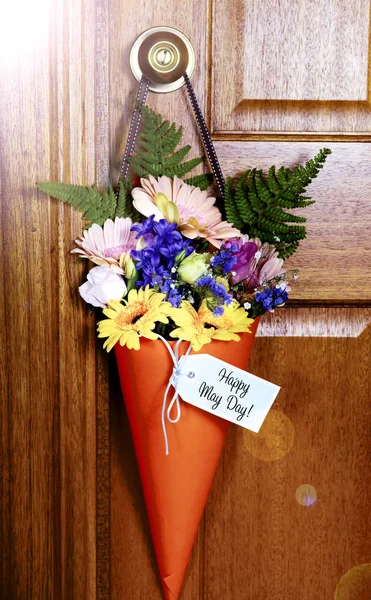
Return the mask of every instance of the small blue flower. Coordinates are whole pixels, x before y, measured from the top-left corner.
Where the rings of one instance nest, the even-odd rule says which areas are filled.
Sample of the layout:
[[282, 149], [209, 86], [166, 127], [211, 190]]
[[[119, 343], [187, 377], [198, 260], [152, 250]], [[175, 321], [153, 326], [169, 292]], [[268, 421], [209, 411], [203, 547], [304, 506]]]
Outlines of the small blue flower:
[[231, 244], [228, 242], [226, 242], [215, 255], [211, 258], [210, 263], [213, 268], [218, 271], [227, 274], [231, 272], [233, 267], [237, 261], [237, 257], [233, 254], [238, 251], [238, 247], [236, 243]]
[[134, 231], [138, 232], [136, 237], [137, 239], [147, 233], [151, 233], [153, 232], [153, 228], [155, 215], [152, 215], [146, 219], [141, 223], [136, 224], [131, 227], [131, 230]]
[[278, 286], [272, 288], [268, 288], [261, 292], [258, 292], [255, 296], [255, 300], [259, 305], [260, 303], [265, 310], [273, 311], [276, 307], [284, 304], [288, 298], [288, 294], [286, 290]]
[[230, 295], [222, 284], [218, 284], [215, 279], [211, 276], [205, 275], [200, 278], [196, 281], [195, 285], [200, 288], [204, 288], [210, 291], [212, 296], [218, 299], [221, 299], [223, 304], [231, 304], [233, 297]]
[[182, 301], [182, 296], [177, 289], [172, 289], [168, 295], [168, 300], [171, 305], [175, 308], [179, 308]]
[[218, 254], [217, 254], [211, 258], [210, 263], [214, 268], [216, 268], [223, 265], [223, 261], [222, 257]]

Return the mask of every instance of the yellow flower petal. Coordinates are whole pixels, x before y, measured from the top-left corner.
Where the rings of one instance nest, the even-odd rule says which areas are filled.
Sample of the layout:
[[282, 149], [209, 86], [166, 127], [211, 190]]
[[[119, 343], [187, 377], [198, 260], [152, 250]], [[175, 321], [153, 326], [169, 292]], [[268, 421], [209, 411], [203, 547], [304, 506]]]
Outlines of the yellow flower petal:
[[240, 337], [235, 333], [240, 332], [249, 332], [249, 325], [254, 321], [248, 318], [246, 312], [237, 302], [228, 306], [224, 306], [224, 314], [220, 317], [215, 317], [211, 311], [207, 308], [205, 300], [201, 305], [197, 313], [188, 302], [183, 301], [180, 308], [174, 309], [169, 309], [169, 315], [178, 327], [169, 335], [172, 337], [182, 339], [186, 341], [190, 341], [195, 351], [199, 351], [203, 345], [209, 343], [212, 339], [240, 341]]
[[151, 339], [157, 339], [157, 335], [152, 331], [155, 327], [157, 322], [168, 323], [168, 319], [166, 315], [171, 305], [163, 300], [165, 296], [152, 290], [147, 286], [145, 290], [131, 290], [126, 301], [122, 302], [114, 301], [108, 303], [108, 308], [103, 311], [107, 319], [103, 320], [98, 323], [98, 337], [106, 337], [103, 347], [110, 351], [119, 340], [121, 346], [125, 345], [130, 349], [138, 350], [140, 347], [139, 337], [142, 335]]

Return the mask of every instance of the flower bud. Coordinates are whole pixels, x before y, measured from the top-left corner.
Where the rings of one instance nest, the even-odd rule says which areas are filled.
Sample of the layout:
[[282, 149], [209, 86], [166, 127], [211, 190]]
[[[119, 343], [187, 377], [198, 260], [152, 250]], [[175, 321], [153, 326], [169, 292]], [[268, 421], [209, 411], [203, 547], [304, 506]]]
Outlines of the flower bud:
[[120, 259], [120, 265], [123, 270], [125, 275], [127, 279], [131, 279], [132, 278], [136, 275], [136, 271], [135, 264], [131, 257], [129, 253], [124, 252], [121, 256]]
[[183, 260], [179, 266], [178, 270], [178, 274], [181, 279], [186, 283], [192, 284], [202, 276], [206, 271], [209, 258], [209, 254], [198, 254], [194, 252]]

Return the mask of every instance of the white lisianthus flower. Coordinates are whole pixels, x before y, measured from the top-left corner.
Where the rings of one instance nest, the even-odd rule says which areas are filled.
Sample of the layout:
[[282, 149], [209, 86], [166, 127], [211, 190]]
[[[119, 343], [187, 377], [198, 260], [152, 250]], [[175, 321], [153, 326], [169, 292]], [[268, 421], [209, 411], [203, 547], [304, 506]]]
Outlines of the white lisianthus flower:
[[127, 287], [123, 277], [119, 274], [115, 273], [107, 266], [98, 266], [91, 269], [87, 276], [87, 281], [79, 287], [79, 291], [82, 298], [89, 304], [95, 307], [106, 308], [107, 303], [112, 300], [120, 300], [127, 292]]

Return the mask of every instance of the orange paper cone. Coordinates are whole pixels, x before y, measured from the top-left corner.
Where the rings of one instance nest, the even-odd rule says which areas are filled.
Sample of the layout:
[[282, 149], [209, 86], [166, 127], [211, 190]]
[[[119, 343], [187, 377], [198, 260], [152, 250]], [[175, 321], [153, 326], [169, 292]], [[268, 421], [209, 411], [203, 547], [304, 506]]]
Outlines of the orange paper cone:
[[[223, 445], [229, 422], [181, 401], [181, 416], [179, 422], [166, 424], [170, 455], [165, 455], [165, 445], [161, 417], [164, 393], [173, 369], [173, 362], [165, 345], [161, 340], [153, 341], [142, 338], [139, 351], [129, 350], [116, 344], [115, 349], [121, 384], [131, 429], [161, 579], [165, 600], [178, 600], [193, 545]], [[240, 334], [241, 342], [213, 341], [202, 349], [200, 353], [206, 353], [244, 369], [250, 353], [258, 324], [257, 319], [251, 326], [252, 334]], [[183, 355], [188, 347], [188, 342], [181, 342], [178, 356]]]

